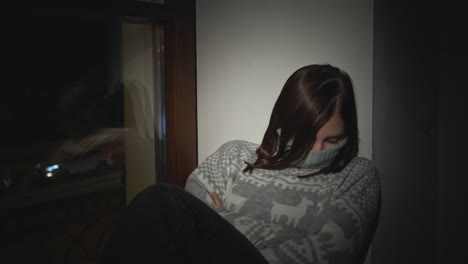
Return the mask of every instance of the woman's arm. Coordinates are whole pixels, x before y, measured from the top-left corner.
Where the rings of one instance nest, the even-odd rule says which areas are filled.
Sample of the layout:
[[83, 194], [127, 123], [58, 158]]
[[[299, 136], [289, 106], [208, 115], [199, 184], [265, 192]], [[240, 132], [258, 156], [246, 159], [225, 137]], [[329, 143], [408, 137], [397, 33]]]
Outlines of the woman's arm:
[[215, 205], [212, 196], [213, 191], [217, 194], [222, 201], [223, 200], [227, 192], [232, 186], [233, 178], [239, 170], [241, 165], [243, 165], [242, 158], [240, 154], [240, 149], [242, 146], [242, 141], [230, 141], [221, 146], [195, 169], [188, 178], [185, 189], [203, 201], [214, 209], [220, 212], [225, 211], [225, 209]]

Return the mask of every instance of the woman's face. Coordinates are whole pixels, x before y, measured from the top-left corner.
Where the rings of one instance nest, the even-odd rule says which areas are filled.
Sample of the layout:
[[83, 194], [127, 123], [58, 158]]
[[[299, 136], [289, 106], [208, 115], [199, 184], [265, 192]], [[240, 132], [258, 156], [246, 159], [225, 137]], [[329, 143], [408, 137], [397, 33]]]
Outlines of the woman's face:
[[312, 151], [320, 151], [328, 148], [337, 144], [345, 137], [344, 132], [344, 122], [339, 114], [335, 113], [332, 118], [323, 125], [317, 133], [315, 141], [311, 147]]

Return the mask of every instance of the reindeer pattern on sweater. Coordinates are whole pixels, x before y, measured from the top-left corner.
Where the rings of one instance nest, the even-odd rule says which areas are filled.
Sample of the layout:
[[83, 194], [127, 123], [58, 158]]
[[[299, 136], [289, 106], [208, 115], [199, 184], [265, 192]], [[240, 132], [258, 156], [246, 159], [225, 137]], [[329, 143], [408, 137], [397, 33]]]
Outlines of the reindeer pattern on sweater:
[[[372, 162], [363, 158], [355, 158], [339, 173], [315, 176], [307, 178], [296, 177], [318, 171], [318, 168], [290, 168], [279, 170], [254, 169], [251, 173], [242, 173], [246, 161], [253, 162], [256, 158], [255, 151], [258, 145], [244, 141], [232, 141], [223, 145], [202, 163], [188, 178], [186, 189], [216, 210], [242, 233], [264, 256], [271, 263], [357, 263], [366, 252], [377, 216], [380, 203], [380, 186], [378, 176]], [[218, 192], [223, 202], [224, 208], [216, 209], [210, 196], [210, 192]]]

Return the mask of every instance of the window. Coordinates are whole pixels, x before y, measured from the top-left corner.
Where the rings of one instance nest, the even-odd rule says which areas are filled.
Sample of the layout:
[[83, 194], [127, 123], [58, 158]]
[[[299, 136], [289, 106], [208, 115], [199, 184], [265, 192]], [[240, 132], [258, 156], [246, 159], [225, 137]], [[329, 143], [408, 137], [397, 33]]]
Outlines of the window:
[[78, 195], [82, 191], [96, 190], [102, 188], [125, 186], [128, 201], [145, 186], [158, 182], [169, 182], [183, 186], [188, 175], [196, 166], [194, 26], [194, 1], [188, 1], [134, 1], [118, 1], [115, 7], [99, 10], [84, 5], [79, 8], [48, 8], [34, 9], [18, 20], [11, 38], [11, 57], [9, 61], [14, 86], [5, 89], [1, 101], [0, 121], [5, 129], [0, 154], [0, 204], [12, 206], [16, 202], [37, 202], [42, 199], [55, 199], [57, 195], [50, 196], [51, 190], [62, 190], [62, 195]]

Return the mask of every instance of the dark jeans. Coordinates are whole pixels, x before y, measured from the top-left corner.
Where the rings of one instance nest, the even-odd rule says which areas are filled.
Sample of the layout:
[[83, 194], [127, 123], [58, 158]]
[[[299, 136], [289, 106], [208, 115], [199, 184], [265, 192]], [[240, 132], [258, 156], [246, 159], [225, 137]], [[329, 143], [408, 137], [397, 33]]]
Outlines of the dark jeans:
[[106, 245], [100, 263], [267, 263], [259, 251], [233, 226], [203, 202], [191, 194], [176, 186], [165, 184], [158, 184], [150, 187], [138, 194], [127, 208], [122, 220]]

